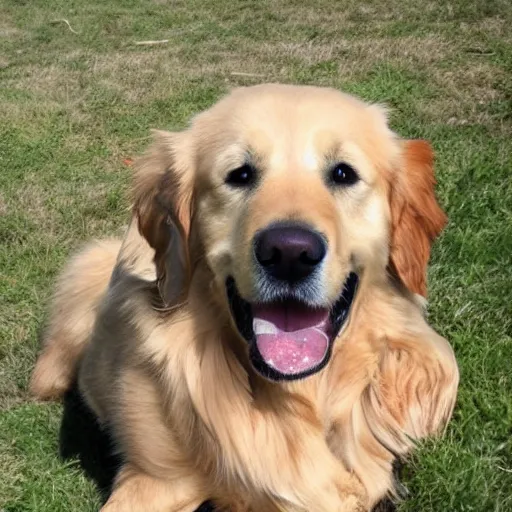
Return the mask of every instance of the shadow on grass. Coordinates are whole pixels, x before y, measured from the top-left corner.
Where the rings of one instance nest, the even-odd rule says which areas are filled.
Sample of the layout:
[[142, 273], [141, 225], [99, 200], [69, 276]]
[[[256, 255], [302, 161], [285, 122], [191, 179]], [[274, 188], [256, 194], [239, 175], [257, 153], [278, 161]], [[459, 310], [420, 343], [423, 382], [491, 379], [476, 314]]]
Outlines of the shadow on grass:
[[[86, 475], [94, 481], [101, 495], [102, 500], [106, 501], [111, 492], [113, 481], [122, 462], [121, 457], [115, 453], [113, 441], [108, 432], [100, 427], [94, 415], [84, 402], [75, 384], [72, 389], [67, 392], [64, 399], [64, 409], [60, 432], [59, 444], [61, 457], [65, 459], [77, 459]], [[372, 512], [395, 512], [396, 508], [390, 500], [383, 500], [374, 508]], [[211, 503], [203, 503], [196, 512], [213, 512], [216, 510]]]

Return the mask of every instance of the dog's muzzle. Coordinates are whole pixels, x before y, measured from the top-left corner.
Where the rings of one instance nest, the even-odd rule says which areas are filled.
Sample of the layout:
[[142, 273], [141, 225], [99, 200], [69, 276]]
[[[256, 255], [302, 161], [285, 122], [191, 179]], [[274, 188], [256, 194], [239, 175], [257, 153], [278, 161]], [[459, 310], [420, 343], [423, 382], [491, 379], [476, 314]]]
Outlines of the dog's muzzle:
[[262, 375], [272, 380], [290, 380], [302, 378], [317, 372], [326, 365], [330, 357], [333, 343], [347, 319], [353, 302], [359, 278], [354, 272], [349, 274], [335, 303], [327, 305], [319, 302], [318, 275], [327, 252], [327, 244], [322, 235], [304, 225], [290, 224], [276, 224], [258, 233], [254, 240], [254, 256], [258, 279], [258, 300], [253, 302], [246, 301], [240, 294], [233, 276], [227, 279], [226, 288], [233, 319], [240, 334], [249, 344], [249, 351], [252, 364]]

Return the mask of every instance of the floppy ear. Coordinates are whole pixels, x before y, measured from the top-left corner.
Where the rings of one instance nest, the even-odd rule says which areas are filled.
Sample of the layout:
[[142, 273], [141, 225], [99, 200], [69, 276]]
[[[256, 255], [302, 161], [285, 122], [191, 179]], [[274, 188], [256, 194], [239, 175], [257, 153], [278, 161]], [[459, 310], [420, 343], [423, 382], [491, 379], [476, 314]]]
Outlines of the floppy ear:
[[446, 224], [446, 216], [436, 201], [434, 189], [436, 181], [434, 176], [433, 161], [433, 152], [428, 142], [421, 140], [412, 140], [403, 142], [402, 164], [397, 176], [392, 184], [390, 202], [392, 225], [390, 256], [391, 268], [410, 291], [426, 296], [426, 272], [432, 243]]
[[193, 183], [192, 170], [189, 160], [190, 155], [184, 134], [155, 131], [153, 144], [147, 153], [136, 162], [133, 189], [133, 210], [138, 222], [139, 230], [154, 250], [158, 287], [163, 301], [166, 306], [177, 303], [187, 291], [190, 271], [188, 248], [188, 236], [190, 227]]

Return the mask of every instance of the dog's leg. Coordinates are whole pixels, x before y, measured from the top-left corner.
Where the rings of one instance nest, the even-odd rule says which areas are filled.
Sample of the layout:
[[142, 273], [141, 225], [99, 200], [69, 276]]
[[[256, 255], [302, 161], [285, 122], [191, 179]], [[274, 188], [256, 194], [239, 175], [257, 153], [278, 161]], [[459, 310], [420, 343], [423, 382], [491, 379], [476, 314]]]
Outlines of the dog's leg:
[[127, 464], [120, 471], [113, 491], [106, 504], [102, 507], [101, 512], [193, 512], [208, 498], [199, 480], [192, 475], [171, 481], [159, 479], [143, 473], [134, 466]]
[[352, 473], [346, 470], [340, 461], [336, 459], [323, 439], [319, 437], [302, 443], [299, 451], [292, 453], [284, 465], [279, 463], [284, 458], [277, 458], [268, 461], [266, 477], [269, 485], [270, 493], [274, 498], [277, 505], [277, 510], [289, 512], [367, 512], [369, 508], [366, 492], [359, 479]]
[[[168, 427], [161, 407], [162, 399], [154, 382], [145, 373], [138, 369], [126, 369], [116, 387], [119, 393], [116, 400], [118, 411], [114, 422], [108, 425], [120, 450], [129, 462], [122, 467], [115, 482], [113, 492], [101, 512], [193, 512], [205, 501], [211, 498], [210, 489], [203, 475], [195, 470], [195, 465], [183, 453], [183, 447]], [[94, 398], [99, 402], [99, 391], [91, 386], [91, 381], [83, 380], [82, 384], [87, 394], [95, 392]]]
[[[287, 502], [278, 501], [272, 510], [278, 512], [360, 512], [368, 512], [369, 510], [358, 497], [352, 494], [347, 494], [346, 489], [340, 490], [340, 494], [334, 498], [335, 502], [334, 504], [334, 500], [330, 509], [323, 508], [324, 504], [306, 509], [306, 508], [293, 505]], [[270, 510], [253, 507], [249, 510], [251, 511]]]
[[[261, 476], [267, 480], [267, 487], [282, 505], [282, 510], [290, 512], [367, 512], [369, 508], [367, 493], [361, 482], [354, 473], [348, 471], [342, 462], [336, 458], [328, 446], [323, 429], [312, 420], [309, 430], [304, 423], [293, 433], [286, 444], [288, 449], [284, 450], [281, 443], [267, 441], [267, 448], [263, 455], [267, 459], [263, 465], [266, 474]], [[306, 409], [301, 418], [306, 418]]]
[[71, 259], [58, 281], [48, 327], [43, 337], [43, 349], [34, 369], [30, 384], [30, 392], [41, 399], [52, 399], [59, 398], [71, 387], [76, 371], [77, 364], [89, 342], [96, 317], [96, 310], [108, 286], [109, 280], [114, 267], [121, 244], [119, 240], [106, 240], [92, 243]]
[[282, 504], [282, 510], [290, 512], [367, 512], [369, 508], [367, 496], [365, 489], [358, 478], [351, 472], [346, 470], [343, 464], [333, 455], [323, 437], [317, 436], [304, 439], [297, 451], [290, 454], [289, 464], [282, 465], [274, 463], [275, 480], [279, 485], [277, 496]]
[[[324, 482], [319, 481], [320, 487], [318, 488], [323, 490], [321, 498], [317, 497], [313, 503], [308, 503], [307, 512], [368, 512], [367, 498], [366, 493], [359, 480], [352, 474], [341, 468], [334, 474], [326, 474]], [[303, 510], [297, 508], [282, 506], [288, 512], [303, 512]], [[319, 462], [319, 467], [322, 460], [320, 457]], [[311, 473], [314, 470], [308, 468]], [[320, 467], [316, 468], [321, 471]]]

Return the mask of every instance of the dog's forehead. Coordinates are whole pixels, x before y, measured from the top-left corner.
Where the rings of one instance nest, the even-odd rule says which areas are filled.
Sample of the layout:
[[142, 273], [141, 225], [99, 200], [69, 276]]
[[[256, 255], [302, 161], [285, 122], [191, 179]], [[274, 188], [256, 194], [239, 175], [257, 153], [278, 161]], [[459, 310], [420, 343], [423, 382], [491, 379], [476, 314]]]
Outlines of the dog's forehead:
[[280, 160], [286, 160], [291, 155], [300, 156], [304, 165], [313, 167], [317, 165], [318, 160], [346, 143], [357, 143], [361, 148], [374, 146], [378, 139], [386, 143], [393, 137], [387, 126], [387, 117], [384, 109], [364, 102], [349, 95], [333, 89], [308, 86], [297, 86], [268, 84], [236, 89], [204, 113], [197, 117], [193, 127], [199, 138], [216, 152], [234, 144], [273, 160], [273, 164], [278, 165]]
[[379, 121], [379, 115], [362, 101], [333, 89], [308, 86], [267, 85], [238, 89], [220, 101], [209, 110], [210, 116], [226, 126], [233, 126], [239, 129], [253, 130], [257, 129], [268, 133], [285, 131], [293, 133], [307, 132], [317, 129], [335, 129], [351, 128], [355, 130], [362, 124], [367, 126]]

